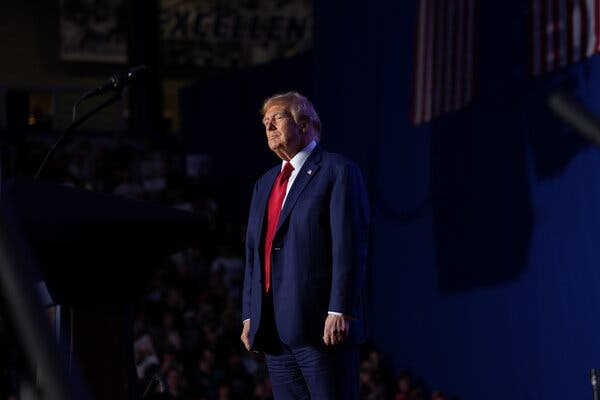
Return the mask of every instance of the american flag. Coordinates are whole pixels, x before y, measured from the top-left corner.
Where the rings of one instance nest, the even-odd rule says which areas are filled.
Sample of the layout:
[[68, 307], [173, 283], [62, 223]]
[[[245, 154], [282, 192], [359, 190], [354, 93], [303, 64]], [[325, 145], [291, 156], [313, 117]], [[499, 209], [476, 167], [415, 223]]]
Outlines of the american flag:
[[411, 119], [414, 126], [426, 122], [444, 113], [460, 109], [471, 101], [474, 93], [475, 75], [475, 40], [477, 33], [476, 4], [478, 0], [417, 0], [417, 5], [413, 83], [413, 89]]
[[558, 69], [588, 57], [600, 51], [600, 0], [530, 0], [531, 13], [530, 30], [530, 73], [535, 76]]

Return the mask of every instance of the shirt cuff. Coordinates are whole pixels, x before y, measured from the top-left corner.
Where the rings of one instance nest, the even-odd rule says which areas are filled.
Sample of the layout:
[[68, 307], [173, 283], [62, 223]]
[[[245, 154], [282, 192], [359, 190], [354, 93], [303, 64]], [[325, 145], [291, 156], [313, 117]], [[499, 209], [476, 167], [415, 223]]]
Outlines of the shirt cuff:
[[250, 318], [246, 318], [248, 319], [243, 320], [243, 324], [245, 324], [246, 321], [250, 321]]
[[342, 316], [343, 314], [338, 312], [330, 311], [328, 311], [328, 314], [333, 315]]

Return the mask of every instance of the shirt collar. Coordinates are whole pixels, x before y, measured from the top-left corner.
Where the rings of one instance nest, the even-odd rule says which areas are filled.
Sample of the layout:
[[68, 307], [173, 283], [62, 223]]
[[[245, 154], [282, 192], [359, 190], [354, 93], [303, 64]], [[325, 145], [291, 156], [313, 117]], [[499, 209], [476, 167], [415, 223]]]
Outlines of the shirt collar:
[[[305, 162], [316, 146], [317, 144], [315, 140], [312, 140], [308, 145], [299, 152], [289, 161], [294, 168], [295, 173], [300, 170]], [[282, 169], [285, 162], [283, 160], [282, 165]]]

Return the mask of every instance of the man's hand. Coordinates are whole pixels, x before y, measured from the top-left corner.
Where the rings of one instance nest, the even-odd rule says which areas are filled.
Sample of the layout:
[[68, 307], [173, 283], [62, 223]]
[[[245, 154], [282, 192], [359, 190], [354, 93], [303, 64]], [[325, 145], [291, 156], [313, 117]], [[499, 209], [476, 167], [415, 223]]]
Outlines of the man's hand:
[[249, 332], [250, 328], [250, 320], [248, 319], [243, 322], [243, 329], [241, 335], [241, 340], [248, 351], [250, 350]]
[[347, 337], [349, 329], [349, 320], [344, 317], [345, 316], [339, 315], [329, 314], [325, 320], [323, 341], [327, 345], [334, 345], [342, 343], [345, 338]]

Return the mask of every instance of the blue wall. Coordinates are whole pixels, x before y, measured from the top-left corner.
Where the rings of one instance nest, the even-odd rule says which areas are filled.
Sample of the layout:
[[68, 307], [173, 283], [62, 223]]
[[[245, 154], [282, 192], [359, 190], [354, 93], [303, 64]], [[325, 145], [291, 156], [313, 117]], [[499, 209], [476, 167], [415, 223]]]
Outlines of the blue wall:
[[315, 100], [324, 122], [324, 146], [345, 153], [360, 162], [369, 181], [373, 218], [371, 296], [371, 338], [397, 370], [408, 367], [432, 386], [459, 396], [462, 400], [590, 398], [589, 371], [600, 366], [600, 152], [557, 120], [546, 108], [547, 94], [560, 88], [576, 94], [600, 116], [600, 56], [536, 80], [527, 75], [527, 2], [509, 0], [501, 4], [480, 1], [479, 69], [475, 102], [465, 111], [453, 113], [421, 127], [409, 125], [415, 2], [382, 2], [376, 6], [351, 0], [343, 8], [326, 2], [316, 2]]

